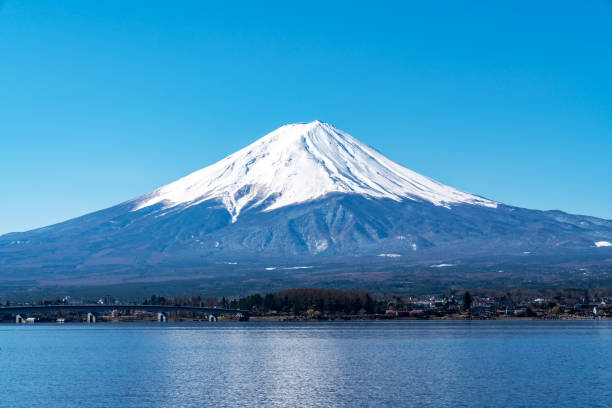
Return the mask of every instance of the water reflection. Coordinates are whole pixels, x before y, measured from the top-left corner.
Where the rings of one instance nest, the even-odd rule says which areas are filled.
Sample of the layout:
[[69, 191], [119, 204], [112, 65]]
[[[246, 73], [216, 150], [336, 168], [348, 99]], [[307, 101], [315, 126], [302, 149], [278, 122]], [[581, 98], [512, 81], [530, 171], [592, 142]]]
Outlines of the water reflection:
[[346, 323], [282, 324], [242, 323], [79, 325], [0, 326], [0, 406], [52, 406], [123, 407], [159, 406], [176, 407], [209, 406], [377, 406], [603, 406], [611, 400], [612, 322], [350, 322]]

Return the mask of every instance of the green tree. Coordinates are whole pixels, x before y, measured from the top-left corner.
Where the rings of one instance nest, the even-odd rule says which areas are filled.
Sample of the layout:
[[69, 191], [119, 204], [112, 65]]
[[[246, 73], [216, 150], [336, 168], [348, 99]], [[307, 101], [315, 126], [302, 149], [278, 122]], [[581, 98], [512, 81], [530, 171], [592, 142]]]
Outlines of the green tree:
[[463, 294], [462, 303], [462, 310], [464, 311], [468, 311], [471, 309], [472, 303], [472, 297], [469, 291], [467, 291]]
[[263, 307], [266, 312], [274, 308], [274, 295], [270, 293], [266, 294], [263, 300]]

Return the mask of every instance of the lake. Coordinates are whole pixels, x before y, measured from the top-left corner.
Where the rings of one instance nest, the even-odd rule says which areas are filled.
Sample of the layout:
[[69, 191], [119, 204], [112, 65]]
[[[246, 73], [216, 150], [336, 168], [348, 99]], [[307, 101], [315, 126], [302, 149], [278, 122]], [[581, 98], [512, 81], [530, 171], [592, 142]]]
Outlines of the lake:
[[261, 322], [73, 324], [0, 325], [0, 407], [214, 407], [245, 406], [285, 407], [411, 407], [608, 407], [612, 405], [612, 321], [372, 321], [368, 322], [267, 323]]

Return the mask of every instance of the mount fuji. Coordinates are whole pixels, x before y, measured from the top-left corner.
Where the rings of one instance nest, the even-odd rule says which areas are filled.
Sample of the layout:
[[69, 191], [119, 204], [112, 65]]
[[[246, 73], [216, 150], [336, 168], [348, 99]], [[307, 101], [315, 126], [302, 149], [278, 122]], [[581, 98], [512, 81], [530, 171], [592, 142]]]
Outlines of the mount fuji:
[[26, 272], [52, 280], [58, 276], [86, 275], [91, 271], [137, 271], [171, 270], [176, 274], [216, 265], [251, 265], [259, 271], [262, 265], [311, 265], [327, 262], [351, 266], [374, 262], [450, 265], [472, 259], [510, 257], [520, 258], [532, 253], [543, 259], [611, 259], [612, 221], [554, 211], [530, 210], [506, 205], [450, 187], [403, 167], [346, 133], [327, 123], [316, 121], [283, 126], [224, 159], [152, 192], [109, 208], [50, 226], [25, 232], [0, 236], [0, 277], [22, 278]]

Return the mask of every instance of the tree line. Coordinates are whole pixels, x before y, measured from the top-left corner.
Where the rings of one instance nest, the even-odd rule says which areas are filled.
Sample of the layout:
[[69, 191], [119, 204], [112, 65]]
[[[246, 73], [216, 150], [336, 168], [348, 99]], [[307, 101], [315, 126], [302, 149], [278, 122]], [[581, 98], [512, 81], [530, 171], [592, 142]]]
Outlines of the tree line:
[[384, 313], [386, 308], [386, 302], [378, 301], [366, 291], [350, 291], [330, 289], [319, 289], [305, 288], [284, 290], [275, 293], [255, 294], [232, 299], [223, 298], [219, 299], [202, 299], [198, 296], [170, 298], [154, 295], [149, 299], [145, 300], [143, 304], [156, 305], [167, 305], [219, 307], [223, 308], [248, 310], [252, 312], [268, 313], [274, 310], [281, 313], [306, 314], [315, 311], [324, 314], [367, 314]]
[[311, 310], [320, 312], [324, 314], [364, 314], [384, 313], [386, 304], [378, 301], [365, 291], [350, 291], [327, 289], [317, 289], [306, 288], [302, 289], [290, 289], [264, 295], [255, 294], [225, 302], [226, 307], [249, 310], [267, 313], [271, 311], [298, 314], [303, 314]]

